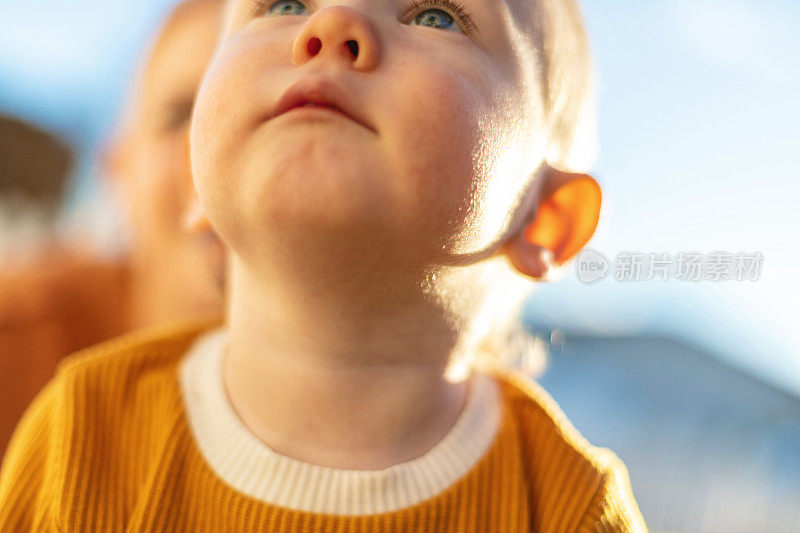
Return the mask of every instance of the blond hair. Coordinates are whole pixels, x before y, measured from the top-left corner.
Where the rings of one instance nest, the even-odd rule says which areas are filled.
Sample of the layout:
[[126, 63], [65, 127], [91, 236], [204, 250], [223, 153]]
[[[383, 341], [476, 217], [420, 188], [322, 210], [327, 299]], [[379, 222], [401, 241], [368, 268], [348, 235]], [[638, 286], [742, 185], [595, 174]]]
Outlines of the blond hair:
[[[583, 17], [577, 0], [533, 0], [532, 18], [534, 35], [529, 36], [536, 54], [539, 78], [533, 85], [541, 88], [541, 106], [547, 134], [544, 163], [552, 167], [567, 171], [582, 172], [589, 170], [596, 156], [597, 148], [596, 117], [593, 70], [588, 39]], [[516, 271], [504, 256], [497, 256], [486, 261], [484, 274], [489, 288], [479, 309], [471, 324], [469, 343], [475, 347], [471, 363], [476, 364], [500, 362], [535, 375], [541, 373], [545, 366], [544, 340], [529, 333], [522, 319], [525, 304], [535, 288], [535, 282]]]

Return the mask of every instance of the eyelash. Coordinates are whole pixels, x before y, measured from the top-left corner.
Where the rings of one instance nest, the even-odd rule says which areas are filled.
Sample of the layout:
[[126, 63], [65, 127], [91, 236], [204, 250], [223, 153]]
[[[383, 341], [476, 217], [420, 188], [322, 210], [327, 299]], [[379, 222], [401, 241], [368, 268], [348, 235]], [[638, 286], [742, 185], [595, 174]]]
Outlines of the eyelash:
[[[263, 15], [275, 4], [281, 0], [254, 0], [255, 8], [253, 16], [259, 16]], [[306, 0], [304, 1], [312, 7], [315, 7], [315, 3], [314, 0]]]
[[[423, 8], [438, 8], [443, 7], [451, 11], [462, 24], [467, 35], [477, 31], [477, 26], [465, 9], [462, 3], [457, 0], [413, 0], [411, 7], [406, 12], [405, 17], [414, 12], [418, 14], [423, 11]], [[264, 15], [278, 0], [253, 0], [256, 5], [255, 14], [257, 16]], [[311, 7], [315, 7], [315, 0], [305, 0]]]
[[412, 5], [406, 13], [416, 12], [418, 14], [423, 11], [423, 8], [436, 8], [443, 7], [451, 11], [462, 24], [467, 34], [470, 34], [477, 30], [477, 27], [470, 16], [466, 11], [462, 3], [457, 0], [413, 0]]

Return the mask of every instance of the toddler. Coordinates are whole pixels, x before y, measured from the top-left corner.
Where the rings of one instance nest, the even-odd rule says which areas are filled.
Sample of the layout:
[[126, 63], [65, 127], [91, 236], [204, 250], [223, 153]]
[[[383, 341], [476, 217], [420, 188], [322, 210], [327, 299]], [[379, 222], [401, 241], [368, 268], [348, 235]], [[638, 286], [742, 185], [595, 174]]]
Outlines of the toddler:
[[191, 157], [197, 200], [189, 225], [199, 232], [213, 227], [229, 249], [228, 299], [224, 322], [178, 324], [138, 332], [71, 356], [33, 403], [13, 439], [0, 476], [0, 529], [95, 531], [214, 531], [391, 532], [644, 531], [645, 526], [631, 493], [627, 469], [611, 451], [589, 445], [530, 377], [503, 363], [501, 335], [530, 282], [543, 279], [574, 256], [592, 236], [599, 216], [601, 191], [591, 176], [579, 172], [589, 85], [587, 45], [577, 5], [571, 0], [231, 0], [227, 5], [222, 40], [201, 85], [192, 120]]

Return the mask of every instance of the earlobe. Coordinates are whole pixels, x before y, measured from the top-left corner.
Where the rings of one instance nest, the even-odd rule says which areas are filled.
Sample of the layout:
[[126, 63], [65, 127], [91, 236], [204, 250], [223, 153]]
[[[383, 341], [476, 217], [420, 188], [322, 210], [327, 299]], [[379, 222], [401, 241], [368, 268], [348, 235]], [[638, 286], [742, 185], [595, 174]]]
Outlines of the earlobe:
[[506, 243], [506, 254], [511, 262], [520, 272], [538, 280], [547, 279], [548, 273], [572, 259], [588, 242], [594, 234], [599, 218], [602, 199], [602, 193], [599, 185], [590, 175], [565, 172], [548, 167], [540, 176], [541, 182], [534, 192], [537, 196], [528, 223]]
[[557, 267], [554, 261], [554, 257], [552, 252], [546, 248], [537, 244], [527, 241], [519, 234], [511, 238], [505, 245], [505, 254], [516, 270], [529, 277], [537, 281], [546, 281], [548, 277]]

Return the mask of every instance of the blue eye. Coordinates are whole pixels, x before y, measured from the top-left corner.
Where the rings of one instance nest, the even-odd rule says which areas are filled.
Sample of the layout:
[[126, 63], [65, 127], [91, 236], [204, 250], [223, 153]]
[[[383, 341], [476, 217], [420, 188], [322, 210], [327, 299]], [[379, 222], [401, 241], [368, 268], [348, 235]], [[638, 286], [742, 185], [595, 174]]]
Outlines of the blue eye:
[[[299, 15], [303, 14], [305, 10], [305, 6], [301, 4], [298, 0], [278, 0], [269, 7], [268, 11], [270, 14], [289, 15]], [[296, 6], [299, 9], [295, 9]]]
[[[416, 12], [417, 14], [413, 21], [417, 25], [457, 32], [470, 35], [477, 31], [477, 27], [463, 5], [457, 0], [413, 0], [411, 8], [408, 12]], [[446, 11], [439, 8], [446, 8]]]
[[414, 22], [422, 26], [426, 26], [434, 28], [439, 28], [451, 31], [461, 31], [459, 26], [451, 16], [442, 10], [436, 9], [429, 9], [420, 13], [415, 17]]
[[[405, 13], [418, 12], [411, 24], [462, 33], [471, 34], [477, 30], [477, 26], [458, 0], [412, 0], [412, 7]], [[307, 7], [299, 0], [254, 0], [256, 5], [254, 15], [259, 16], [266, 14], [283, 16], [284, 15], [302, 15], [307, 13]], [[438, 7], [445, 7], [454, 14], [455, 18], [450, 14]], [[313, 0], [306, 0], [313, 6]]]

